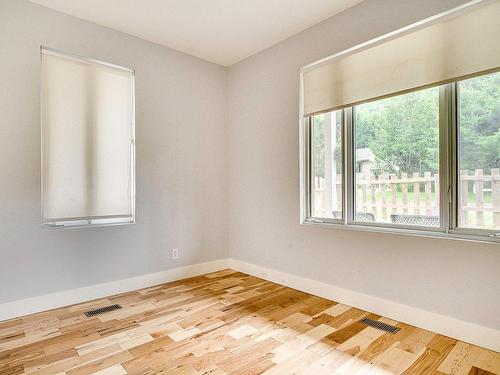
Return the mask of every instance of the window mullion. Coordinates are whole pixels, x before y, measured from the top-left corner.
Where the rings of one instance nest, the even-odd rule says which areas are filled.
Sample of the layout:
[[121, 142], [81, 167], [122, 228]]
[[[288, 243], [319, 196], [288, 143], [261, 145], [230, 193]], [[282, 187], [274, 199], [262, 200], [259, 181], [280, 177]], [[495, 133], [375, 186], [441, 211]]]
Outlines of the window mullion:
[[444, 231], [448, 232], [451, 227], [452, 219], [452, 201], [451, 196], [454, 191], [452, 181], [452, 168], [450, 167], [453, 161], [452, 152], [450, 130], [452, 126], [451, 84], [440, 86], [439, 95], [439, 167], [440, 173], [439, 177], [440, 197], [440, 226]]
[[354, 156], [354, 125], [353, 127], [354, 110], [353, 106], [348, 108], [344, 109], [344, 131], [345, 137], [344, 160], [344, 173], [345, 177], [344, 182], [345, 185], [344, 190], [345, 208], [344, 223], [351, 224], [354, 218], [354, 168], [353, 164]]
[[448, 180], [449, 189], [448, 200], [449, 198], [448, 212], [449, 214], [448, 229], [453, 230], [458, 227], [458, 161], [458, 128], [457, 83], [451, 83], [447, 85], [449, 109], [448, 110], [448, 166], [449, 182]]

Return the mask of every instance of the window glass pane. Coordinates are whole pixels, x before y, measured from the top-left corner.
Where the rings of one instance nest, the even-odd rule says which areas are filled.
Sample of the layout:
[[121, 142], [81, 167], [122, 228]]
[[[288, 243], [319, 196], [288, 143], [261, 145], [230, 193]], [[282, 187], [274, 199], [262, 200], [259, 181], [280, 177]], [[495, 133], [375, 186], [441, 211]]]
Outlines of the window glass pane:
[[355, 221], [386, 223], [398, 225], [411, 225], [439, 227], [439, 88], [435, 87], [360, 105], [355, 107], [354, 129], [355, 135], [354, 143], [355, 147], [354, 163], [355, 173]]
[[342, 219], [343, 215], [342, 194], [343, 179], [342, 162], [342, 111], [335, 111], [327, 113], [313, 116], [311, 120], [311, 149], [312, 179], [311, 183], [312, 189], [311, 201], [312, 205], [312, 216], [325, 218]]
[[458, 160], [459, 164], [458, 189], [458, 223], [460, 227], [500, 230], [500, 177], [499, 173], [500, 165], [500, 72], [458, 82], [458, 97], [459, 151]]

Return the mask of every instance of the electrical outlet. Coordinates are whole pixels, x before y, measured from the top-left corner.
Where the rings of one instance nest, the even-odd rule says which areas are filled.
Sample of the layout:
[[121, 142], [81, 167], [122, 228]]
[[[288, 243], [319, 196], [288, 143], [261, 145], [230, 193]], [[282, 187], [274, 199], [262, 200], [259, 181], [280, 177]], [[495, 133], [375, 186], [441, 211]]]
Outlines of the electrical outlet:
[[172, 259], [179, 259], [179, 250], [178, 248], [174, 248], [173, 250], [172, 248]]

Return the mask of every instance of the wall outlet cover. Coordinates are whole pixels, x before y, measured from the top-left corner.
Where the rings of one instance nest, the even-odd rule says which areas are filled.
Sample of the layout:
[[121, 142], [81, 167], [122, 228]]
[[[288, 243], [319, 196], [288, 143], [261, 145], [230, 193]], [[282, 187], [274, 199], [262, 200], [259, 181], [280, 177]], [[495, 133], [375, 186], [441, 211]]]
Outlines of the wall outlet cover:
[[179, 259], [179, 250], [178, 248], [174, 248], [173, 250], [172, 248], [172, 259]]

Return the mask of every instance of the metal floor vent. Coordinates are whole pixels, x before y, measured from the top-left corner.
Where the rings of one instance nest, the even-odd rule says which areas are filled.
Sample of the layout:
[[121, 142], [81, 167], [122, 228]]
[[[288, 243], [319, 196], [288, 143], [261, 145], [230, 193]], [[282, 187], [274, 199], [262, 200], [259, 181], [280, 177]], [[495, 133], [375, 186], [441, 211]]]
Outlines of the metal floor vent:
[[393, 334], [397, 333], [400, 329], [400, 328], [378, 321], [377, 321], [367, 318], [364, 319], [360, 322], [367, 324], [367, 325], [383, 331], [389, 332], [389, 333]]
[[123, 308], [118, 304], [114, 304], [114, 305], [107, 306], [91, 310], [84, 312], [84, 313], [87, 317], [91, 317], [97, 315], [111, 311], [112, 311]]

